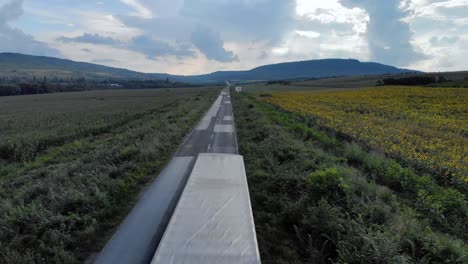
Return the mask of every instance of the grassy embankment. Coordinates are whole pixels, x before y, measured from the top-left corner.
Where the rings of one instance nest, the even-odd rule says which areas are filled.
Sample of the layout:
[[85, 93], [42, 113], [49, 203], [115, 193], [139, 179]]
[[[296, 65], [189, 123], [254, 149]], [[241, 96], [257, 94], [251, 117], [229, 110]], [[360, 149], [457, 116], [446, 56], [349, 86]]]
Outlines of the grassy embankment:
[[176, 89], [170, 90], [115, 91], [56, 94], [0, 98], [0, 196], [0, 263], [81, 263], [100, 249], [115, 228], [130, 209], [139, 192], [162, 168], [176, 149], [182, 138], [196, 123], [217, 96], [217, 89]]
[[468, 211], [465, 195], [459, 190], [440, 184], [434, 179], [405, 164], [372, 149], [361, 143], [354, 143], [350, 136], [317, 126], [316, 118], [289, 112], [251, 95], [234, 95], [233, 100], [241, 154], [244, 155], [262, 260], [267, 263], [466, 263], [468, 255], [467, 236]]

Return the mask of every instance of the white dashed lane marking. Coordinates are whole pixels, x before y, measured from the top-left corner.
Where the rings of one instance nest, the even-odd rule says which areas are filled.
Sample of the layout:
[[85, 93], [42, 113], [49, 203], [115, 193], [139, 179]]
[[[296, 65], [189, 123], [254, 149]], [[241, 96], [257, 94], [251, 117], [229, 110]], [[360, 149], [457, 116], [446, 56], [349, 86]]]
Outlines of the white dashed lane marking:
[[233, 125], [215, 125], [214, 130], [215, 133], [234, 133], [234, 129]]

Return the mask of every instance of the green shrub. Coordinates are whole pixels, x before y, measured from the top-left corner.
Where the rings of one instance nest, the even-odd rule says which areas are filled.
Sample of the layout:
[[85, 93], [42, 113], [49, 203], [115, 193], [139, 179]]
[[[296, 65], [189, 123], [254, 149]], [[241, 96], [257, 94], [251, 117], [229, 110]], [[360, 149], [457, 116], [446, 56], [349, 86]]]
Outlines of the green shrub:
[[359, 166], [361, 166], [365, 158], [366, 154], [362, 148], [362, 147], [355, 143], [344, 144], [343, 155], [347, 160], [350, 165]]
[[318, 197], [324, 197], [332, 199], [336, 199], [344, 196], [346, 186], [344, 182], [344, 174], [342, 169], [332, 168], [324, 170], [320, 170], [310, 174], [305, 180], [314, 195], [318, 195]]
[[394, 190], [401, 191], [401, 186], [400, 177], [402, 170], [401, 166], [397, 163], [392, 160], [386, 159], [383, 155], [376, 153], [366, 154], [363, 161], [363, 165], [364, 170], [368, 173], [379, 183], [389, 187]]

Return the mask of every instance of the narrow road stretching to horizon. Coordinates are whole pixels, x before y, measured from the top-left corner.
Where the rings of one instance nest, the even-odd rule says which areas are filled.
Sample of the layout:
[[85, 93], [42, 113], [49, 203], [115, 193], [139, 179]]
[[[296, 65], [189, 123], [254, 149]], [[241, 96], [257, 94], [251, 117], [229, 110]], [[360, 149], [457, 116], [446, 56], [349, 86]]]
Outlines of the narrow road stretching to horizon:
[[[225, 88], [221, 93], [193, 131], [187, 136], [177, 152], [161, 173], [151, 184], [95, 260], [95, 264], [140, 263], [164, 263], [170, 260], [178, 259], [178, 263], [260, 263], [260, 261], [242, 156], [238, 156], [238, 150], [233, 113], [229, 89]], [[235, 225], [230, 233], [219, 233], [218, 227], [230, 229], [230, 225]], [[211, 246], [220, 245], [209, 250], [205, 241], [212, 241]], [[227, 202], [223, 203], [219, 195], [224, 193]], [[175, 230], [185, 230], [185, 233], [179, 233], [173, 236]], [[193, 245], [204, 245], [205, 248], [194, 249]], [[201, 226], [191, 225], [198, 222], [207, 224]], [[172, 232], [165, 234], [168, 224]], [[251, 241], [240, 241], [240, 237]], [[222, 202], [214, 205], [209, 202]], [[190, 233], [191, 237], [184, 238]], [[199, 184], [200, 180], [206, 184]], [[185, 209], [188, 205], [192, 209]], [[192, 246], [187, 239], [193, 242]], [[180, 199], [182, 204], [178, 204]]]

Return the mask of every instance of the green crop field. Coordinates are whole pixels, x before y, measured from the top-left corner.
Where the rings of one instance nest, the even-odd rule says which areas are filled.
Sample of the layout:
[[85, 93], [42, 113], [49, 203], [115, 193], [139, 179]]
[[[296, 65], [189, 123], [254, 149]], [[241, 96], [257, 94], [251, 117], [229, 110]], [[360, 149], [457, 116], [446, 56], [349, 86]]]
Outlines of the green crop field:
[[139, 117], [152, 113], [163, 107], [169, 107], [173, 104], [188, 99], [196, 98], [200, 100], [204, 93], [196, 89], [162, 89], [160, 90], [142, 90], [130, 91], [126, 90], [82, 92], [72, 93], [61, 93], [46, 95], [11, 97], [0, 97], [0, 158], [15, 161], [30, 161], [36, 156], [37, 152], [52, 145], [57, 145], [72, 139], [88, 135], [99, 134], [124, 124]]
[[126, 214], [141, 189], [156, 176], [174, 152], [184, 136], [191, 130], [217, 96], [218, 89], [211, 88], [197, 89], [180, 89], [117, 91], [101, 91], [9, 97], [0, 97], [0, 263], [80, 263], [86, 261], [93, 253], [98, 252], [114, 229]]

